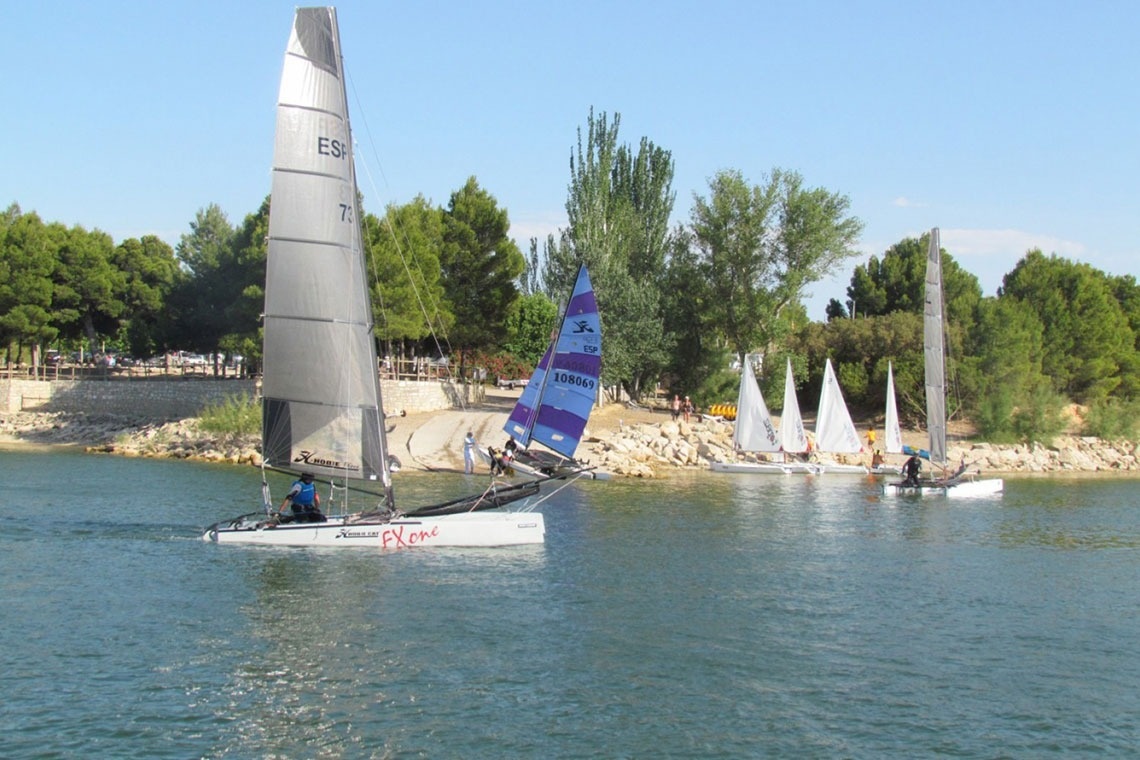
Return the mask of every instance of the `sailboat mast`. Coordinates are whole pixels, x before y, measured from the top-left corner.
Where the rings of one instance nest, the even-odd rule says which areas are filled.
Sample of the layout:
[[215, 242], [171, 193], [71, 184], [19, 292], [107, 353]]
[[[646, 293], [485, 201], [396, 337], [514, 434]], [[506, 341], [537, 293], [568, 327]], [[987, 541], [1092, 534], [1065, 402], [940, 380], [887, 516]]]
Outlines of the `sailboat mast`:
[[924, 329], [925, 387], [927, 406], [927, 422], [930, 439], [930, 460], [932, 464], [945, 468], [947, 462], [944, 328], [942, 283], [939, 228], [931, 229], [928, 251], [925, 288]]
[[358, 279], [359, 297], [365, 308], [367, 344], [367, 366], [372, 369], [368, 376], [373, 387], [373, 397], [378, 400], [377, 406], [364, 409], [364, 436], [370, 435], [374, 428], [379, 439], [378, 450], [381, 456], [380, 479], [384, 490], [386, 507], [394, 509], [395, 501], [388, 456], [389, 449], [386, 434], [385, 417], [379, 375], [379, 365], [375, 334], [375, 313], [372, 305], [367, 268], [364, 263], [363, 227], [364, 217], [361, 206], [355, 169], [355, 145], [352, 136], [351, 119], [348, 104], [344, 62], [335, 7], [330, 9], [334, 34], [335, 55], [339, 63], [341, 91], [347, 140], [348, 167], [352, 190], [353, 228], [352, 252], [356, 261], [360, 262], [362, 276]]

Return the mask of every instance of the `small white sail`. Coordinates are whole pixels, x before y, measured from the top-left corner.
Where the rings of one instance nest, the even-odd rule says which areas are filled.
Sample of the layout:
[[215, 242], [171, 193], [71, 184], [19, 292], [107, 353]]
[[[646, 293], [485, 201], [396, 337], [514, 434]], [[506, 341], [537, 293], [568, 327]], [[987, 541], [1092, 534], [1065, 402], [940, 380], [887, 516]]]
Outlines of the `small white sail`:
[[816, 449], [821, 452], [844, 453], [859, 453], [862, 447], [858, 433], [847, 408], [832, 365], [827, 359], [816, 425]]
[[902, 440], [893, 377], [893, 366], [889, 362], [888, 370], [885, 423], [885, 452], [896, 454], [902, 453]]
[[784, 396], [784, 405], [781, 415], [780, 435], [781, 449], [787, 453], [801, 453], [807, 451], [808, 442], [799, 407], [795, 386], [795, 382], [790, 358], [787, 362]]
[[776, 452], [780, 449], [778, 436], [752, 369], [751, 355], [746, 355], [743, 365], [737, 408], [737, 415], [734, 428], [734, 442], [739, 450], [753, 452]]

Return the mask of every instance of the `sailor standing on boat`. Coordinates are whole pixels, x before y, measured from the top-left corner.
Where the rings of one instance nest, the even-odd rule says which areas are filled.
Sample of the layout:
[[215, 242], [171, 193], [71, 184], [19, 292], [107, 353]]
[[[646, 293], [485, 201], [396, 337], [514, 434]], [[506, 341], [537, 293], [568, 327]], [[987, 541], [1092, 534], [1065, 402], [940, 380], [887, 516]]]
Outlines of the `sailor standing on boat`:
[[[294, 482], [279, 508], [280, 522], [284, 523], [293, 522], [301, 523], [320, 522], [326, 522], [326, 518], [320, 511], [320, 498], [313, 483], [314, 477], [311, 473], [303, 473], [298, 480]], [[284, 515], [285, 506], [292, 506], [292, 515]]]

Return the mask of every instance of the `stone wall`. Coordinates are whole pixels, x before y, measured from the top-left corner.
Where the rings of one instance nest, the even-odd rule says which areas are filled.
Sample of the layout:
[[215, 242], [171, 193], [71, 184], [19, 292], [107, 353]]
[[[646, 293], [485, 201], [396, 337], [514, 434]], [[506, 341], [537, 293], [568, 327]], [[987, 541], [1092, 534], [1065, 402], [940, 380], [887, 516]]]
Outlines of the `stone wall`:
[[[0, 411], [11, 412], [23, 411], [76, 413], [119, 416], [146, 420], [165, 421], [198, 416], [203, 408], [234, 396], [259, 394], [259, 382], [255, 380], [178, 378], [164, 379], [50, 380], [0, 379]], [[455, 408], [459, 406], [461, 395], [466, 404], [467, 386], [438, 381], [385, 381], [381, 384], [388, 413], [401, 410], [411, 413]]]

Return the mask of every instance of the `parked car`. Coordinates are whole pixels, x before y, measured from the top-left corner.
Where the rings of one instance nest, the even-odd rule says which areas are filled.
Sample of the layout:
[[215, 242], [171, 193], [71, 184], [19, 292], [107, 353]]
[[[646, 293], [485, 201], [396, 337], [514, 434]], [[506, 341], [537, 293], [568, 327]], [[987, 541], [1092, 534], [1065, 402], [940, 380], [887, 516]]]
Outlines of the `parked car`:
[[512, 390], [518, 387], [524, 387], [528, 384], [529, 378], [522, 378], [516, 379], [500, 377], [497, 377], [496, 382], [496, 386], [500, 388], [507, 388]]

